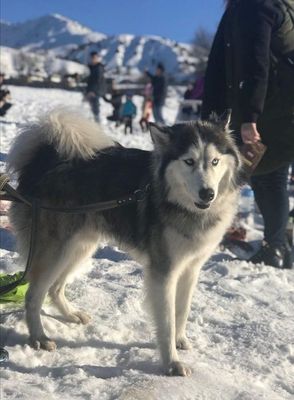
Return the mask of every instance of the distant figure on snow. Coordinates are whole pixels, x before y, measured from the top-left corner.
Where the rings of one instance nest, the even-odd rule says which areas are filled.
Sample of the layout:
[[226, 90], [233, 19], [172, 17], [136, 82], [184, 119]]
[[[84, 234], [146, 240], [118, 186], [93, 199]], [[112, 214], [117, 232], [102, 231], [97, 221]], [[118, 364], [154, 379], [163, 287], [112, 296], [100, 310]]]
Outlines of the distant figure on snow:
[[195, 100], [202, 100], [204, 92], [204, 84], [205, 82], [204, 73], [201, 73], [196, 80], [193, 86], [192, 92], [191, 94], [191, 98]]
[[88, 100], [92, 110], [95, 119], [98, 123], [100, 119], [100, 105], [99, 101], [101, 96], [104, 96], [106, 89], [106, 84], [104, 74], [104, 66], [101, 62], [101, 58], [97, 52], [94, 51], [90, 53], [90, 61], [89, 66], [90, 74], [87, 81], [86, 98]]
[[152, 106], [153, 108], [152, 98], [153, 90], [151, 82], [150, 81], [145, 85], [143, 93], [144, 99], [142, 107], [142, 116], [139, 122], [142, 130], [142, 132], [144, 132], [148, 131], [148, 124], [150, 117], [152, 113]]
[[[194, 84], [189, 84], [184, 94], [184, 99], [187, 100], [202, 100], [204, 89], [204, 77], [202, 73], [195, 81]], [[200, 103], [197, 107], [197, 112], [193, 109], [192, 105], [188, 105], [182, 108], [182, 113], [189, 119], [193, 116], [197, 118], [198, 116], [198, 119], [201, 113], [201, 107]]]
[[167, 93], [167, 83], [165, 75], [165, 69], [162, 63], [158, 63], [156, 70], [155, 75], [151, 74], [147, 69], [145, 72], [148, 77], [150, 77], [153, 88], [153, 113], [155, 121], [164, 124], [164, 120], [162, 114], [162, 109], [165, 102], [166, 97]]
[[131, 134], [133, 131], [132, 122], [134, 117], [136, 116], [136, 107], [132, 100], [132, 95], [128, 94], [125, 102], [122, 106], [121, 115], [122, 120], [124, 123], [125, 127], [124, 131], [126, 135], [127, 133], [127, 129], [129, 128]]
[[112, 83], [112, 89], [111, 96], [110, 100], [106, 95], [103, 98], [104, 100], [112, 105], [113, 109], [112, 115], [111, 115], [106, 118], [110, 121], [112, 121], [116, 122], [116, 126], [119, 126], [120, 122], [120, 114], [122, 103], [122, 95], [119, 90], [118, 91], [116, 87], [114, 81]]
[[12, 105], [9, 100], [11, 99], [11, 95], [9, 90], [3, 87], [3, 84], [5, 75], [2, 72], [0, 75], [0, 114], [1, 118], [3, 115], [4, 117], [7, 112], [12, 106]]

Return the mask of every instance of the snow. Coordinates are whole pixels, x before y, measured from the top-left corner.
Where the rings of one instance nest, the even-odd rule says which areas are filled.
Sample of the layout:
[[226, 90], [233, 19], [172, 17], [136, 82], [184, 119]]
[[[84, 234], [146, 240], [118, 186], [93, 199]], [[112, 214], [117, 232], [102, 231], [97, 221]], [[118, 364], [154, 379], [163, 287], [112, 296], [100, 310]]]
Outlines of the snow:
[[[144, 305], [143, 272], [141, 266], [117, 249], [105, 246], [92, 260], [82, 266], [80, 273], [67, 288], [68, 297], [76, 306], [92, 313], [92, 321], [86, 327], [65, 322], [57, 313], [48, 300], [43, 307], [42, 317], [46, 331], [50, 337], [56, 339], [58, 348], [56, 352], [35, 351], [27, 345], [27, 332], [22, 305], [15, 308], [3, 307], [1, 318], [1, 343], [5, 345], [10, 354], [10, 361], [1, 366], [1, 399], [20, 399], [63, 400], [76, 399], [123, 400], [285, 400], [294, 398], [294, 277], [293, 270], [284, 271], [265, 266], [255, 266], [244, 261], [232, 261], [232, 252], [219, 250], [203, 268], [194, 296], [188, 324], [188, 335], [193, 345], [192, 351], [180, 351], [180, 359], [192, 366], [194, 372], [190, 378], [166, 377], [162, 375], [155, 343], [154, 331]], [[86, 116], [91, 117], [88, 105], [82, 102], [81, 93], [58, 90], [10, 87], [15, 104], [6, 118], [1, 120], [1, 160], [2, 167], [11, 142], [24, 122], [34, 120], [39, 113], [61, 104], [79, 108]], [[150, 149], [151, 143], [148, 134], [141, 134], [136, 122], [134, 135], [124, 135], [122, 127], [115, 128], [107, 122], [106, 117], [110, 112], [110, 105], [102, 102], [102, 124], [106, 132], [124, 145]], [[2, 250], [0, 263], [1, 271], [15, 272], [21, 270], [14, 251]], [[168, 123], [172, 123], [176, 115], [179, 96], [175, 90], [170, 90], [164, 113]], [[246, 226], [256, 248], [257, 240], [262, 237], [260, 220], [256, 214], [256, 226]], [[141, 99], [135, 96], [135, 101], [140, 111]], [[5, 235], [1, 247], [5, 247]]]
[[44, 55], [17, 49], [1, 46], [0, 70], [4, 72], [7, 77], [17, 77], [20, 75], [37, 75], [45, 78], [57, 74], [63, 75], [66, 74], [72, 74], [76, 73], [83, 76], [88, 76], [88, 69], [85, 65], [69, 60], [67, 60], [56, 57], [52, 54], [46, 54]]

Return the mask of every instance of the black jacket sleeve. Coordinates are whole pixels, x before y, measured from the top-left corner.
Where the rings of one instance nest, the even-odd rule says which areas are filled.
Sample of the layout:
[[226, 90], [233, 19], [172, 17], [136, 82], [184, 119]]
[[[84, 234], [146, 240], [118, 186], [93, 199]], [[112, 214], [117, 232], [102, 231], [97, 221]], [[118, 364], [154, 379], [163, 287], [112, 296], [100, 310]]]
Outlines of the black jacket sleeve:
[[271, 38], [273, 30], [277, 28], [282, 23], [283, 17], [279, 9], [274, 6], [272, 0], [265, 0], [261, 1], [255, 0], [247, 0], [251, 5], [251, 14], [252, 18], [246, 23], [239, 21], [239, 27], [242, 40], [243, 53], [241, 52], [242, 59], [240, 61], [243, 66], [242, 78], [240, 82], [240, 86], [239, 99], [243, 122], [257, 122], [258, 117], [263, 111], [265, 101], [267, 92], [270, 65], [271, 45]]
[[226, 21], [226, 13], [225, 13], [218, 27], [209, 56], [205, 75], [204, 92], [201, 113], [201, 119], [207, 120], [211, 114], [213, 112], [220, 115], [225, 111], [226, 107], [225, 101], [226, 83], [226, 69], [225, 51], [224, 28]]

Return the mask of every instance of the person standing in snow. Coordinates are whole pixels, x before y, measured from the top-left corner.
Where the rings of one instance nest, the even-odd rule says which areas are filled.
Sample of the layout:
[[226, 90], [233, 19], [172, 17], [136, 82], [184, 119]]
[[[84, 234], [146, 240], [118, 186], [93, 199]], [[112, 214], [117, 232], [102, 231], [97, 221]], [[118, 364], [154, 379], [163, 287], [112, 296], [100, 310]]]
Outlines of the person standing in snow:
[[121, 110], [121, 118], [124, 123], [125, 126], [124, 131], [126, 135], [127, 133], [127, 129], [129, 129], [132, 135], [133, 129], [132, 123], [133, 119], [136, 115], [137, 110], [135, 105], [132, 100], [132, 97], [129, 93], [126, 97], [126, 99], [125, 103], [123, 103]]
[[104, 66], [101, 62], [101, 58], [97, 52], [94, 51], [90, 53], [90, 62], [88, 66], [90, 71], [90, 73], [87, 81], [86, 98], [89, 103], [95, 119], [98, 123], [100, 119], [100, 97], [105, 95], [106, 89], [106, 84], [104, 74]]
[[145, 71], [146, 75], [151, 79], [153, 90], [153, 113], [155, 121], [164, 124], [164, 120], [162, 114], [162, 109], [165, 102], [166, 97], [167, 93], [167, 82], [165, 74], [165, 69], [162, 63], [158, 63], [156, 70], [155, 75], [151, 74], [148, 70]]
[[291, 166], [290, 182], [288, 182], [292, 185], [294, 185], [294, 161], [291, 165]]
[[111, 99], [107, 98], [107, 95], [103, 96], [103, 100], [111, 104], [113, 108], [113, 110], [112, 115], [107, 116], [108, 121], [113, 121], [116, 123], [116, 127], [119, 126], [120, 122], [120, 115], [122, 103], [122, 93], [118, 90], [114, 81], [112, 81]]
[[9, 90], [8, 89], [3, 87], [4, 79], [5, 75], [2, 73], [0, 73], [0, 117], [5, 116], [7, 112], [12, 106], [12, 105], [10, 102], [11, 95]]
[[152, 113], [152, 98], [153, 90], [150, 78], [148, 78], [148, 82], [146, 84], [144, 88], [143, 95], [144, 98], [142, 108], [142, 116], [139, 122], [140, 125], [143, 133], [148, 131], [148, 125], [149, 119]]
[[294, 160], [294, 0], [228, 0], [226, 9], [216, 33], [209, 58], [205, 81], [204, 96], [202, 110], [202, 118], [207, 120], [212, 112], [221, 115], [229, 110], [233, 113], [231, 127], [235, 132], [240, 144], [245, 143], [255, 144], [261, 141], [267, 146], [267, 151], [254, 173], [251, 181], [256, 201], [264, 220], [264, 241], [259, 251], [248, 260], [254, 263], [262, 263], [280, 268], [291, 268], [293, 264], [290, 247], [285, 236], [289, 211], [289, 200], [287, 190], [289, 163]]

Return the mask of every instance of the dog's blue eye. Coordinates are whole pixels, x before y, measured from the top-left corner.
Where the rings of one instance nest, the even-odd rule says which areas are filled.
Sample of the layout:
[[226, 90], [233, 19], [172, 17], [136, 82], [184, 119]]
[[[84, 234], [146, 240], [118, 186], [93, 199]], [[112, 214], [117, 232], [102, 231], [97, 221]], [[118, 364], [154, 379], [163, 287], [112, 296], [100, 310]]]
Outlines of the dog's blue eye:
[[217, 166], [219, 162], [219, 159], [215, 158], [214, 158], [211, 163], [212, 163], [213, 166]]
[[187, 159], [183, 161], [187, 164], [187, 165], [192, 166], [195, 164], [194, 160], [190, 158], [191, 159]]

